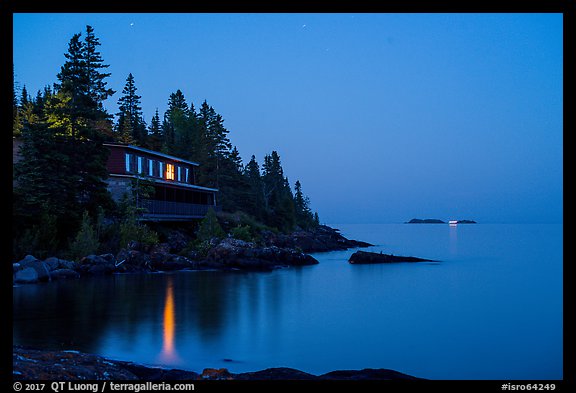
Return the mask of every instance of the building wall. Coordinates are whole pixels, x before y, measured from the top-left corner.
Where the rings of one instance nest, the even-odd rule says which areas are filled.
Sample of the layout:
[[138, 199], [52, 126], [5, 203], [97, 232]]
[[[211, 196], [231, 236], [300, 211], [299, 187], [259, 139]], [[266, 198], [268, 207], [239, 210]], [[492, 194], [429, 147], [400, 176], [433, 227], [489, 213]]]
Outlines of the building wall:
[[111, 194], [113, 199], [117, 202], [121, 200], [121, 199], [125, 193], [130, 193], [131, 187], [131, 179], [127, 178], [122, 178], [111, 176], [107, 179], [108, 189]]

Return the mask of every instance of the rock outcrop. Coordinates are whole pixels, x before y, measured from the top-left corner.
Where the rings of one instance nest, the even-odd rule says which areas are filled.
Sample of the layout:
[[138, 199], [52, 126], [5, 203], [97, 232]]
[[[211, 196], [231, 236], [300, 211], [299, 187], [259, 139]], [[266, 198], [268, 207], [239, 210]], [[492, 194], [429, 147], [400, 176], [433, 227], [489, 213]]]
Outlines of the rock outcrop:
[[225, 238], [209, 250], [205, 261], [211, 266], [219, 266], [225, 268], [234, 268], [248, 270], [271, 270], [275, 268], [287, 266], [301, 266], [317, 264], [317, 260], [311, 256], [291, 248], [281, 248], [276, 246], [264, 247], [256, 247], [254, 243], [244, 241], [231, 238]]
[[339, 370], [317, 376], [292, 368], [277, 367], [253, 372], [233, 373], [225, 368], [216, 369], [212, 368], [206, 368], [200, 373], [191, 371], [150, 367], [134, 363], [108, 359], [100, 356], [73, 351], [56, 351], [32, 349], [19, 346], [13, 346], [13, 380], [56, 380], [60, 381], [75, 380], [142, 380], [151, 381], [174, 380], [285, 380], [419, 380], [419, 378], [388, 369]]
[[228, 237], [221, 240], [213, 238], [204, 256], [194, 251], [186, 250], [187, 238], [182, 234], [172, 233], [167, 242], [151, 246], [146, 246], [135, 241], [131, 242], [117, 254], [87, 255], [77, 262], [51, 257], [43, 261], [29, 255], [17, 263], [13, 263], [13, 281], [16, 285], [90, 276], [100, 276], [115, 273], [142, 273], [164, 271], [213, 269], [236, 269], [258, 271], [267, 271], [278, 268], [292, 266], [304, 266], [318, 264], [317, 260], [307, 253], [330, 251], [372, 246], [369, 243], [348, 239], [341, 235], [337, 229], [322, 225], [312, 231], [299, 230], [289, 234], [281, 234], [268, 231], [262, 231], [258, 244]]
[[296, 248], [308, 253], [344, 250], [352, 248], [367, 247], [372, 246], [372, 244], [360, 241], [348, 239], [341, 234], [339, 230], [323, 225], [319, 225], [316, 229], [309, 231], [303, 230], [299, 230], [289, 234], [279, 234], [268, 231], [262, 232], [262, 238], [266, 245], [271, 246], [275, 246], [285, 248]]
[[435, 261], [430, 259], [426, 259], [409, 256], [401, 256], [390, 254], [377, 253], [362, 251], [357, 251], [349, 257], [349, 263], [354, 264], [369, 264], [386, 263], [409, 262], [416, 262]]

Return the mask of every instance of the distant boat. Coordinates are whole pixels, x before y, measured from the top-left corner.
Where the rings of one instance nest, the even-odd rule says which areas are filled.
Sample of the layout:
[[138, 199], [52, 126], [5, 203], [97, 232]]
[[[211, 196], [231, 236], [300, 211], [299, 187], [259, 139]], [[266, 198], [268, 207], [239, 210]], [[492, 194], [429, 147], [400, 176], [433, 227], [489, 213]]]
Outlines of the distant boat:
[[456, 226], [458, 224], [458, 220], [449, 220], [449, 225], [452, 226]]

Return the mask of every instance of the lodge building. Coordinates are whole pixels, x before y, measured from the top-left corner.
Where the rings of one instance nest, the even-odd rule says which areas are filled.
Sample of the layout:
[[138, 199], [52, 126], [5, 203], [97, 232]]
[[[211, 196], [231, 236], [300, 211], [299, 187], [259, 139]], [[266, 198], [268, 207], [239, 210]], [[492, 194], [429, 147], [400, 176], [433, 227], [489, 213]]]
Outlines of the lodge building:
[[130, 192], [132, 185], [142, 179], [148, 180], [153, 186], [154, 191], [149, 198], [136, 201], [139, 208], [143, 208], [144, 212], [141, 219], [152, 221], [182, 221], [204, 217], [211, 206], [215, 211], [219, 209], [216, 198], [217, 189], [200, 186], [196, 185], [196, 169], [200, 164], [173, 156], [136, 146], [117, 143], [104, 143], [110, 150], [107, 166], [109, 175], [108, 182], [108, 188], [114, 200], [119, 201], [125, 193]]
[[[108, 178], [107, 187], [114, 200], [118, 202], [126, 193], [130, 193], [134, 183], [144, 179], [153, 185], [154, 191], [147, 199], [136, 200], [137, 207], [142, 208], [143, 212], [140, 219], [146, 221], [187, 221], [193, 219], [204, 218], [209, 208], [220, 211], [216, 197], [218, 190], [213, 188], [203, 187], [196, 184], [196, 170], [198, 163], [186, 160], [159, 152], [132, 145], [111, 142], [104, 144], [110, 151], [107, 163]], [[17, 164], [22, 158], [20, 152], [22, 139], [13, 137], [13, 165]], [[17, 183], [14, 178], [13, 185]]]

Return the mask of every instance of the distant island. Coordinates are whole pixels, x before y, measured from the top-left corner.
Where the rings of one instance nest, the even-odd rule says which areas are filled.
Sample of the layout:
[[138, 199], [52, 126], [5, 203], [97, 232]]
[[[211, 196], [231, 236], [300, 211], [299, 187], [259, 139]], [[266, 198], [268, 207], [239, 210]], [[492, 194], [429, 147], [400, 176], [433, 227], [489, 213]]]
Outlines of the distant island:
[[420, 219], [414, 218], [409, 221], [405, 223], [412, 224], [440, 224], [447, 223], [442, 220], [436, 219]]
[[[442, 220], [438, 219], [420, 219], [414, 218], [409, 221], [404, 223], [411, 224], [445, 224], [446, 222]], [[455, 221], [455, 223], [460, 224], [476, 224], [477, 222], [473, 220], [468, 220], [464, 219], [466, 220], [451, 220], [450, 222], [451, 224]]]

